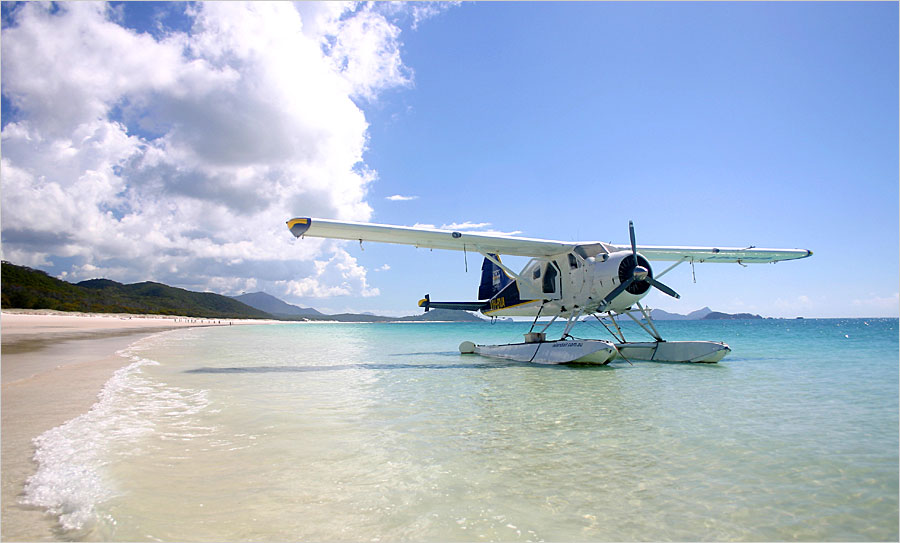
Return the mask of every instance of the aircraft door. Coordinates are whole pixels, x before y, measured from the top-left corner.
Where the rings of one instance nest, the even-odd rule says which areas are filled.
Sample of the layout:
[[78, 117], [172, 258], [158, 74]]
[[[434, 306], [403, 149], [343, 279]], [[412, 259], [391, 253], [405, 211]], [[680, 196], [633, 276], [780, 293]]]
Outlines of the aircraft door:
[[576, 257], [575, 253], [569, 253], [565, 262], [567, 270], [566, 276], [566, 296], [572, 300], [566, 300], [577, 304], [576, 300], [581, 294], [585, 287], [586, 277], [584, 262]]
[[544, 299], [551, 300], [556, 300], [561, 298], [561, 285], [559, 268], [555, 261], [548, 261], [543, 271], [542, 290]]

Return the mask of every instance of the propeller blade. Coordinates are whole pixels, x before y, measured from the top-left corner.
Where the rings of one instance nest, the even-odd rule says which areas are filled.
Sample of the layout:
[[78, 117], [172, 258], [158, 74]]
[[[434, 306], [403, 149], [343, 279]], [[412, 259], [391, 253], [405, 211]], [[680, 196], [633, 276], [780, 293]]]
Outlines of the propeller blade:
[[619, 286], [608, 294], [602, 301], [600, 307], [605, 307], [609, 305], [612, 301], [629, 287], [633, 283], [635, 279], [632, 277], [619, 285]]
[[650, 277], [646, 279], [655, 287], [666, 294], [675, 298], [679, 300], [680, 295], [672, 289], [664, 284]]
[[632, 252], [635, 259], [635, 265], [638, 265], [637, 258], [636, 246], [635, 233], [633, 223], [633, 221], [629, 221], [629, 229]]

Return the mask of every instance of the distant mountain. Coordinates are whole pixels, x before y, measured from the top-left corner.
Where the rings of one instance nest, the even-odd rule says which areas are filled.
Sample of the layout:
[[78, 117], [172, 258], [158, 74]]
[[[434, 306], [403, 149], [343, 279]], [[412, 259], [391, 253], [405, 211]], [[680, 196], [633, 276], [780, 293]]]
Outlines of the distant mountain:
[[651, 310], [651, 317], [655, 320], [661, 321], [666, 320], [672, 321], [673, 320], [683, 321], [688, 320], [716, 320], [739, 319], [762, 319], [762, 316], [745, 313], [731, 314], [713, 311], [707, 307], [694, 311], [686, 315], [671, 313], [657, 309]]
[[272, 318], [269, 314], [227, 297], [211, 293], [200, 293], [152, 282], [145, 282], [125, 285], [108, 279], [94, 279], [73, 284], [51, 277], [42, 271], [2, 262], [2, 308], [48, 309], [87, 312], [179, 315], [212, 318]]
[[359, 314], [349, 313], [301, 317], [294, 317], [310, 320], [319, 320], [345, 322], [488, 322], [468, 311], [458, 311], [442, 309], [433, 309], [427, 313], [401, 317], [393, 317], [368, 314]]
[[296, 320], [303, 318], [311, 320], [330, 320], [342, 322], [369, 322], [430, 321], [477, 322], [485, 320], [465, 311], [456, 311], [440, 309], [435, 309], [423, 314], [401, 317], [382, 316], [367, 312], [361, 314], [347, 313], [328, 315], [312, 308], [304, 308], [289, 304], [275, 297], [263, 292], [255, 292], [232, 297], [255, 308], [281, 318]]
[[469, 322], [485, 322], [487, 321], [470, 312], [466, 311], [442, 309], [431, 309], [429, 312], [418, 315], [403, 317], [397, 320], [406, 321], [429, 321], [433, 322], [438, 321]]
[[729, 320], [752, 319], [762, 319], [761, 315], [757, 315], [746, 313], [730, 314], [718, 312], [712, 312], [704, 316], [702, 320]]
[[253, 293], [247, 293], [231, 297], [249, 306], [273, 315], [280, 316], [322, 316], [323, 314], [315, 309], [311, 308], [305, 308], [290, 304], [279, 299], [264, 292], [257, 292]]
[[688, 313], [690, 314], [684, 315], [675, 313], [671, 313], [658, 309], [651, 310], [651, 317], [655, 320], [699, 320], [703, 319], [713, 311], [709, 308], [704, 306], [704, 308]]

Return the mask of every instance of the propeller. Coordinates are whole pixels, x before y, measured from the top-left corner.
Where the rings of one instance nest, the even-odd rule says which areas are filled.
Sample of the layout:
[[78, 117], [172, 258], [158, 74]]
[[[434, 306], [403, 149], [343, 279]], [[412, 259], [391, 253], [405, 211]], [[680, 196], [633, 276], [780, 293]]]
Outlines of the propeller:
[[[652, 278], [648, 262], [646, 267], [642, 265], [641, 260], [638, 256], [636, 248], [636, 240], [633, 222], [629, 220], [629, 230], [632, 252], [632, 260], [629, 264], [633, 262], [633, 266], [630, 270], [630, 277], [623, 281], [601, 301], [600, 308], [605, 308], [617, 297], [625, 291], [635, 283], [647, 285], [646, 287], [635, 292], [631, 289], [632, 293], [639, 294], [645, 292], [651, 285], [664, 293], [677, 299], [681, 296], [671, 288]], [[628, 272], [623, 269], [620, 273], [620, 277]]]

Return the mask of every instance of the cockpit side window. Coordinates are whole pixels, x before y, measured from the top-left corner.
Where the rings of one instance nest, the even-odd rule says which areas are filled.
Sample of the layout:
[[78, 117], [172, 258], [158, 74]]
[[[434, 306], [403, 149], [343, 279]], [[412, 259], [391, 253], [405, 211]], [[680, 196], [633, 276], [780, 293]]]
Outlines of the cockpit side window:
[[568, 255], [568, 259], [570, 267], [570, 269], [575, 269], [579, 267], [578, 260], [575, 255], [576, 254], [570, 253]]

